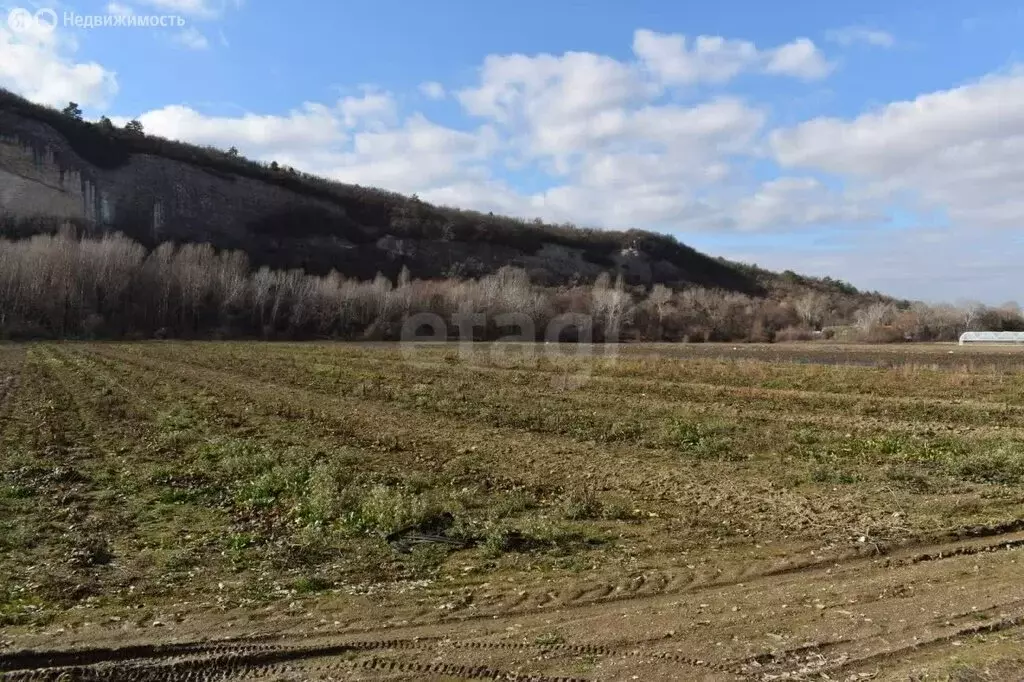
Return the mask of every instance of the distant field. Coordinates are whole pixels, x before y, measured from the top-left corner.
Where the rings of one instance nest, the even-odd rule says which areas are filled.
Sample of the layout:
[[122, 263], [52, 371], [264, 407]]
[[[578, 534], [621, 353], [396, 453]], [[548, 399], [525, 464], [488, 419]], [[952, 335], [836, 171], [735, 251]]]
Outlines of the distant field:
[[[893, 346], [652, 344], [581, 348], [476, 344], [468, 358], [455, 343], [421, 347], [414, 355], [395, 344], [148, 343], [0, 345], [0, 646], [0, 673], [58, 675], [64, 664], [95, 672], [118, 664], [146, 679], [176, 679], [200, 663], [215, 674], [277, 673], [283, 679], [461, 679], [528, 672], [538, 679], [772, 679], [827, 674], [833, 679], [908, 679], [1018, 679], [1024, 667], [1024, 596], [1017, 547], [1024, 544], [1024, 348], [945, 344]], [[201, 640], [230, 635], [242, 639], [210, 649]], [[57, 661], [53, 649], [89, 648]], [[171, 651], [146, 647], [170, 640], [182, 645]], [[132, 654], [116, 648], [126, 643], [143, 645]], [[26, 646], [50, 653], [15, 655]]]

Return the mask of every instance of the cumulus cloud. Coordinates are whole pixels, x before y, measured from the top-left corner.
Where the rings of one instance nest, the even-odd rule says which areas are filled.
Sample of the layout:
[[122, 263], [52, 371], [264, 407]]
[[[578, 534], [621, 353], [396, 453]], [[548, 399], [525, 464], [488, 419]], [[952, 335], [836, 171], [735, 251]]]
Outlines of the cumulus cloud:
[[[287, 113], [213, 116], [182, 105], [167, 106], [138, 116], [148, 132], [221, 148], [235, 146], [252, 158], [271, 160], [346, 182], [417, 194], [429, 201], [499, 213], [604, 227], [639, 227], [672, 232], [686, 241], [715, 233], [771, 243], [773, 233], [813, 233], [820, 245], [722, 253], [768, 266], [842, 277], [862, 286], [912, 296], [970, 286], [978, 298], [1003, 298], [990, 293], [1016, 273], [1022, 249], [1018, 231], [999, 228], [1024, 226], [1024, 164], [1024, 71], [1010, 71], [846, 117], [822, 117], [770, 131], [767, 106], [733, 95], [694, 89], [694, 85], [722, 85], [743, 74], [811, 81], [826, 76], [833, 66], [811, 40], [804, 38], [765, 48], [748, 41], [706, 36], [691, 38], [642, 30], [635, 32], [632, 56], [623, 59], [588, 52], [490, 55], [483, 60], [472, 83], [458, 90], [431, 81], [420, 85], [421, 95], [433, 99], [451, 96], [467, 117], [457, 125], [443, 125], [416, 111], [404, 111], [394, 93], [369, 87], [330, 103], [307, 103]], [[0, 83], [39, 101], [62, 106], [69, 100], [102, 107], [117, 91], [116, 75], [97, 64], [75, 62], [75, 43], [61, 34], [14, 35], [0, 26]], [[906, 214], [925, 212], [941, 217], [943, 228], [897, 228], [888, 217], [894, 206]], [[203, 17], [212, 4], [198, 0], [154, 0]], [[882, 44], [882, 38], [848, 32], [828, 36], [832, 42]]]
[[371, 90], [365, 92], [361, 97], [351, 96], [343, 98], [339, 105], [340, 112], [345, 125], [350, 128], [365, 124], [377, 126], [393, 123], [397, 115], [396, 101], [391, 93]]
[[883, 211], [865, 202], [859, 202], [841, 192], [828, 189], [819, 179], [808, 177], [781, 177], [762, 184], [755, 193], [740, 200], [736, 206], [733, 219], [737, 229], [744, 231], [775, 229], [787, 230], [819, 225], [842, 226], [882, 222], [886, 219]]
[[26, 31], [14, 32], [8, 28], [6, 22], [0, 22], [0, 86], [13, 90], [36, 102], [55, 106], [74, 101], [86, 106], [105, 107], [118, 91], [116, 74], [95, 62], [78, 62], [74, 58], [78, 46], [71, 37], [60, 31], [47, 31], [32, 23]]
[[563, 121], [577, 117], [583, 117], [638, 98], [646, 99], [650, 88], [639, 79], [634, 68], [610, 57], [592, 53], [570, 52], [559, 56], [545, 54], [530, 56], [520, 54], [487, 56], [480, 71], [480, 85], [457, 92], [458, 99], [470, 114], [492, 118], [506, 124], [528, 123], [535, 118], [557, 118]]
[[791, 76], [807, 80], [813, 80], [823, 78], [832, 70], [833, 65], [828, 62], [812, 41], [806, 38], [801, 38], [770, 51], [767, 55], [767, 61], [764, 67], [766, 73]]
[[463, 188], [445, 196], [457, 196], [476, 208], [497, 204], [519, 215], [533, 215], [600, 226], [645, 225], [652, 227], [695, 225], [702, 220], [724, 224], [714, 198], [705, 196], [732, 175], [731, 157], [750, 154], [766, 120], [765, 112], [735, 97], [717, 97], [691, 106], [660, 102], [664, 84], [652, 81], [641, 65], [591, 53], [572, 52], [561, 55], [495, 55], [487, 58], [480, 70], [478, 83], [455, 94], [468, 113], [485, 119], [507, 138], [514, 164], [540, 167], [553, 182], [550, 188], [516, 198], [506, 188], [489, 184], [479, 200]]
[[[454, 128], [441, 125], [417, 113], [401, 116], [393, 94], [369, 88], [332, 106], [310, 105], [286, 117], [207, 118], [180, 106], [142, 116], [146, 129], [167, 136], [221, 145], [234, 144], [246, 153], [283, 162], [342, 181], [418, 193], [426, 199], [473, 208], [599, 226], [640, 226], [665, 229], [789, 230], [819, 221], [859, 222], [864, 211], [819, 185], [747, 182], [738, 166], [755, 153], [767, 119], [766, 111], [735, 96], [718, 96], [686, 105], [661, 99], [674, 76], [662, 74], [654, 78], [643, 60], [625, 61], [590, 52], [570, 52], [559, 55], [490, 55], [482, 62], [476, 83], [453, 93], [467, 114], [481, 121], [477, 127]], [[800, 39], [774, 49], [759, 50], [751, 44], [702, 37], [695, 48], [715, 79], [732, 72], [731, 60], [762, 73], [812, 77], [826, 68], [812, 42]], [[528, 193], [504, 180], [496, 169], [503, 165], [531, 170], [544, 186]], [[424, 84], [423, 90], [437, 92], [441, 84]]]
[[357, 184], [381, 186], [407, 192], [420, 192], [468, 179], [482, 180], [488, 176], [481, 164], [495, 151], [496, 139], [488, 128], [470, 131], [461, 131], [436, 124], [416, 113], [397, 127], [381, 131], [360, 131], [353, 136], [351, 149], [335, 156], [332, 165], [323, 169], [329, 176], [341, 181]]
[[772, 49], [762, 50], [749, 41], [702, 35], [690, 40], [681, 34], [662, 34], [642, 28], [634, 33], [633, 50], [644, 66], [660, 80], [669, 84], [724, 83], [747, 71], [791, 76], [807, 80], [818, 79], [828, 74], [833, 67], [809, 38], [801, 38]]
[[[260, 157], [280, 151], [308, 149], [343, 141], [346, 137], [336, 113], [323, 104], [307, 103], [300, 109], [283, 116], [247, 114], [240, 117], [225, 117], [207, 116], [188, 107], [175, 105], [144, 113], [138, 117], [148, 132], [172, 139], [186, 140], [197, 144], [223, 147], [236, 146]], [[126, 119], [119, 117], [113, 120], [121, 125]]]
[[[563, 55], [512, 55], [487, 57], [481, 69], [479, 84], [456, 93], [467, 113], [487, 119], [507, 135], [517, 155], [528, 161], [540, 161], [551, 174], [573, 178], [590, 185], [596, 193], [609, 189], [599, 181], [603, 176], [614, 182], [618, 168], [638, 163], [637, 158], [644, 158], [644, 168], [650, 170], [661, 164], [674, 169], [677, 178], [705, 176], [708, 166], [721, 167], [723, 154], [742, 151], [764, 123], [764, 114], [736, 98], [720, 98], [690, 107], [652, 103], [661, 90], [646, 80], [637, 65], [590, 53], [567, 53]], [[646, 176], [632, 176], [632, 182], [642, 182]], [[553, 203], [564, 207], [565, 199]]]
[[[461, 131], [435, 124], [417, 113], [398, 123], [393, 100], [387, 93], [369, 93], [361, 97], [346, 97], [333, 106], [311, 102], [286, 115], [264, 115], [248, 114], [238, 117], [208, 116], [188, 107], [172, 106], [144, 113], [138, 117], [147, 131], [165, 137], [224, 148], [235, 146], [248, 156], [267, 161], [272, 160], [344, 182], [381, 187], [404, 192], [417, 192], [468, 179], [478, 180], [487, 177], [481, 167], [473, 167], [490, 157], [497, 143], [494, 133], [485, 127], [471, 131]], [[128, 117], [114, 117], [115, 124], [123, 125]]]
[[856, 181], [880, 197], [910, 193], [926, 207], [944, 209], [953, 222], [975, 225], [1024, 226], [1024, 201], [1019, 190], [1024, 182], [1024, 168], [1019, 161], [1024, 150], [1024, 71], [1017, 70], [1007, 74], [992, 76], [952, 89], [925, 94], [908, 101], [895, 102], [852, 119], [818, 118], [771, 134], [770, 141], [774, 156], [783, 167], [815, 169]]

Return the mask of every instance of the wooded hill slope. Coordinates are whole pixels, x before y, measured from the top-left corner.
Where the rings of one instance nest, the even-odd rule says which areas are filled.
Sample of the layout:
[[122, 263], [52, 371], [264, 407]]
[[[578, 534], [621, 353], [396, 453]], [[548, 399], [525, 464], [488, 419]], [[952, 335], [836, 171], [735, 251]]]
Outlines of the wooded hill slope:
[[[667, 235], [639, 230], [603, 230], [519, 219], [436, 205], [389, 191], [334, 182], [292, 169], [246, 159], [236, 152], [192, 145], [144, 134], [138, 127], [117, 128], [105, 120], [94, 124], [72, 114], [41, 106], [0, 88], [0, 136], [11, 149], [18, 144], [36, 166], [51, 164], [50, 175], [63, 179], [73, 170], [88, 187], [81, 223], [94, 223], [105, 231], [119, 231], [150, 248], [165, 241], [207, 243], [217, 248], [244, 251], [253, 265], [287, 269], [300, 268], [314, 275], [335, 270], [346, 276], [369, 279], [380, 273], [393, 279], [406, 267], [414, 278], [481, 277], [508, 265], [524, 268], [535, 283], [551, 286], [592, 282], [604, 272], [622, 275], [628, 285], [664, 284], [677, 289], [693, 286], [758, 296], [804, 289], [839, 297], [859, 297], [860, 292], [845, 282], [775, 273], [703, 254]], [[0, 213], [6, 213], [6, 236], [24, 236], [41, 217], [38, 209], [20, 210], [10, 191], [0, 194]], [[0, 171], [19, 172], [14, 163], [0, 157]], [[42, 195], [27, 206], [48, 206], [57, 203]], [[24, 194], [39, 191], [40, 183], [25, 182]]]

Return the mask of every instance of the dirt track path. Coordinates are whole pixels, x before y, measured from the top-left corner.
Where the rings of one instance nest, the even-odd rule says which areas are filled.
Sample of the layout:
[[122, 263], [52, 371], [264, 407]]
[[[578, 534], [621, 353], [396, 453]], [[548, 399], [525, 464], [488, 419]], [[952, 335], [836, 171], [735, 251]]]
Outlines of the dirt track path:
[[[508, 591], [519, 599], [494, 601], [451, 615], [421, 616], [422, 624], [379, 627], [393, 613], [346, 613], [346, 627], [312, 626], [309, 620], [287, 619], [234, 631], [199, 618], [162, 630], [160, 639], [114, 631], [79, 636], [73, 648], [51, 648], [57, 640], [68, 646], [69, 636], [24, 638], [0, 656], [0, 672], [11, 680], [76, 679], [202, 680], [247, 678], [379, 680], [420, 679], [642, 680], [907, 679], [908, 672], [951, 659], [951, 655], [988, 657], [1024, 649], [1024, 586], [1022, 578], [1024, 523], [965, 532], [976, 537], [908, 547], [885, 557], [857, 557], [785, 564], [751, 573], [751, 567], [738, 567], [715, 582], [689, 582], [666, 575], [573, 585], [547, 585]], [[314, 609], [317, 616], [341, 615]]]

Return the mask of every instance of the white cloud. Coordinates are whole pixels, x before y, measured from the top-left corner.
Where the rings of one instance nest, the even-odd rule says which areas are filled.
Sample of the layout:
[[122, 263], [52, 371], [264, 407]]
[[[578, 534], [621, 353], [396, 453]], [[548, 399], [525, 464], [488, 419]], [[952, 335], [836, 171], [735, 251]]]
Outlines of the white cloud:
[[817, 179], [808, 177], [781, 177], [764, 183], [754, 194], [740, 200], [734, 209], [733, 218], [737, 229], [744, 231], [753, 231], [769, 229], [788, 230], [810, 226], [830, 225], [835, 226], [885, 222], [885, 216], [883, 212], [865, 202], [857, 202], [851, 198], [828, 188]]
[[516, 198], [509, 188], [489, 183], [477, 194], [464, 185], [442, 195], [447, 202], [457, 197], [473, 208], [486, 208], [496, 204], [519, 215], [533, 215], [600, 226], [643, 224], [653, 227], [697, 223], [699, 218], [709, 218], [716, 212], [713, 201], [700, 195], [713, 190], [731, 176], [730, 156], [749, 154], [766, 118], [763, 112], [736, 98], [722, 97], [689, 106], [656, 103], [663, 88], [649, 81], [640, 66], [591, 53], [569, 53], [559, 56], [491, 55], [481, 67], [479, 84], [456, 93], [468, 113], [487, 119], [508, 139], [507, 147], [515, 151], [509, 161], [518, 166], [534, 164], [547, 173], [554, 187]]
[[8, 29], [5, 22], [0, 22], [0, 85], [19, 93], [31, 100], [48, 105], [62, 106], [73, 100], [85, 106], [104, 108], [118, 90], [116, 74], [95, 62], [78, 62], [73, 58], [78, 46], [72, 38], [60, 31], [30, 30], [16, 33]]
[[781, 75], [787, 75], [807, 80], [816, 80], [824, 77], [833, 69], [833, 65], [828, 62], [810, 39], [801, 38], [770, 51], [764, 68], [766, 73]]
[[685, 85], [700, 83], [724, 83], [745, 72], [786, 75], [808, 80], [820, 78], [828, 74], [832, 67], [810, 39], [800, 38], [770, 50], [760, 50], [750, 41], [728, 39], [717, 36], [698, 36], [690, 42], [686, 36], [678, 34], [662, 34], [642, 28], [634, 33], [633, 50], [645, 67], [661, 81], [668, 84]]
[[888, 48], [894, 46], [896, 42], [893, 35], [885, 31], [864, 26], [854, 25], [828, 31], [826, 35], [826, 40], [844, 46], [849, 46], [857, 44], [863, 44], [876, 47]]
[[694, 175], [701, 175], [703, 164], [718, 164], [718, 156], [747, 146], [763, 123], [764, 115], [735, 98], [721, 98], [690, 107], [650, 104], [660, 91], [644, 79], [636, 66], [591, 53], [568, 53], [560, 57], [515, 55], [487, 57], [481, 71], [479, 85], [456, 93], [468, 113], [491, 120], [509, 137], [509, 144], [524, 161], [540, 161], [551, 172], [561, 176], [587, 175], [589, 163], [615, 164], [615, 155], [642, 152], [660, 155], [664, 163], [672, 163]]
[[688, 84], [702, 82], [718, 83], [728, 81], [755, 64], [761, 58], [754, 43], [740, 40], [729, 40], [713, 36], [699, 36], [694, 39], [692, 47], [687, 46], [687, 37], [676, 34], [661, 34], [648, 30], [637, 30], [634, 37], [633, 50], [649, 69], [666, 82]]
[[486, 140], [474, 133], [455, 130], [434, 123], [418, 114], [409, 118], [401, 128], [382, 131], [370, 131], [357, 133], [354, 138], [354, 150], [356, 154], [368, 158], [423, 154], [438, 155], [449, 153], [457, 155], [486, 156], [490, 150]]
[[173, 35], [174, 42], [187, 49], [200, 51], [208, 49], [210, 45], [208, 40], [204, 34], [194, 27], [189, 27]]
[[421, 192], [468, 180], [480, 181], [487, 177], [487, 173], [481, 164], [493, 153], [496, 141], [492, 132], [487, 128], [471, 131], [459, 131], [436, 124], [418, 114], [410, 117], [400, 126], [382, 131], [363, 131], [355, 134], [350, 149], [336, 155], [323, 171], [329, 176], [343, 182], [383, 187], [406, 192]]
[[397, 116], [397, 110], [395, 101], [391, 93], [368, 90], [360, 97], [350, 96], [343, 98], [339, 104], [339, 108], [345, 125], [350, 128], [365, 124], [377, 127], [384, 125], [393, 124]]
[[[644, 64], [587, 52], [571, 52], [560, 55], [490, 55], [482, 63], [477, 84], [454, 93], [468, 115], [484, 119], [480, 127], [461, 130], [440, 125], [417, 113], [401, 117], [393, 94], [370, 87], [331, 106], [309, 104], [287, 116], [207, 117], [185, 107], [169, 107], [140, 117], [147, 130], [163, 135], [221, 146], [235, 145], [248, 155], [275, 160], [342, 181], [418, 193], [426, 199], [468, 207], [601, 226], [637, 225], [656, 228], [739, 229], [744, 218], [751, 218], [753, 229], [780, 229], [821, 219], [851, 220], [853, 209], [842, 206], [831, 211], [819, 204], [835, 196], [822, 188], [761, 187], [745, 181], [735, 162], [754, 154], [766, 119], [765, 112], [735, 97], [719, 97], [686, 105], [660, 101], [673, 77], [653, 80]], [[811, 42], [798, 40], [773, 50], [756, 51], [742, 69], [807, 77], [818, 76], [824, 63]], [[719, 79], [732, 71], [728, 61], [749, 51], [743, 44], [702, 37], [698, 50]], [[502, 164], [533, 169], [547, 186], [527, 193], [498, 178], [494, 169]], [[429, 96], [447, 94], [440, 83], [424, 83], [420, 90]], [[788, 198], [794, 201], [789, 214], [778, 206]]]
[[[1019, 293], [989, 294], [1017, 275], [1022, 248], [1016, 231], [996, 228], [1024, 226], [1024, 71], [1013, 71], [844, 118], [822, 117], [775, 131], [766, 130], [767, 109], [737, 96], [699, 95], [693, 84], [723, 84], [743, 73], [811, 79], [823, 78], [833, 66], [806, 37], [765, 49], [746, 41], [704, 36], [693, 39], [641, 30], [634, 35], [634, 56], [625, 60], [592, 53], [490, 55], [481, 63], [476, 83], [456, 92], [430, 81], [419, 88], [427, 98], [451, 95], [475, 121], [450, 128], [413, 111], [403, 112], [392, 92], [369, 88], [331, 103], [309, 103], [280, 115], [209, 116], [185, 106], [167, 106], [138, 116], [149, 133], [221, 147], [237, 146], [246, 156], [284, 164], [346, 182], [412, 193], [439, 203], [594, 226], [647, 228], [673, 232], [688, 242], [698, 233], [729, 233], [761, 241], [771, 233], [841, 227], [843, 238], [815, 246], [758, 251], [760, 258], [725, 252], [763, 265], [842, 277], [862, 286], [916, 297], [941, 278], [947, 291], [970, 286], [980, 299], [1023, 298]], [[103, 106], [117, 91], [116, 75], [95, 63], [76, 64], [74, 42], [64, 34], [13, 35], [0, 26], [0, 84], [47, 103]], [[887, 218], [894, 205], [907, 212], [930, 211], [950, 227], [899, 231]], [[224, 6], [196, 0], [149, 0], [204, 19]], [[502, 167], [531, 177], [527, 188], [502, 175]], [[784, 171], [763, 173], [770, 158]], [[830, 36], [836, 42], [876, 39]], [[129, 9], [112, 2], [109, 12]]]
[[[208, 117], [188, 107], [174, 105], [144, 113], [138, 117], [147, 132], [169, 138], [189, 141], [198, 144], [224, 147], [235, 146], [256, 156], [262, 157], [289, 150], [314, 149], [326, 145], [339, 143], [346, 137], [333, 110], [321, 104], [306, 103], [302, 108], [284, 116], [247, 114], [241, 117]], [[125, 119], [118, 118], [113, 121], [121, 126]]]
[[446, 95], [446, 91], [444, 87], [441, 83], [434, 81], [422, 83], [419, 87], [420, 92], [429, 99], [436, 100], [444, 99]]
[[638, 79], [635, 69], [612, 58], [591, 53], [570, 52], [560, 56], [544, 54], [531, 57], [519, 54], [487, 56], [482, 67], [480, 87], [462, 90], [457, 95], [464, 107], [473, 115], [490, 117], [507, 124], [525, 123], [540, 117], [554, 117], [563, 121], [587, 116], [612, 106], [620, 105], [637, 98], [645, 98], [650, 88]]
[[919, 96], [915, 100], [895, 102], [851, 120], [821, 117], [788, 129], [773, 132], [770, 139], [775, 158], [785, 167], [814, 169], [842, 176], [860, 184], [879, 199], [911, 193], [926, 207], [943, 209], [956, 224], [1024, 226], [1024, 199], [1019, 191], [1024, 184], [1024, 166], [1019, 162], [1024, 150], [1024, 70], [991, 77], [960, 87]]
[[[490, 157], [497, 143], [492, 131], [485, 127], [474, 131], [460, 131], [438, 125], [416, 113], [399, 124], [393, 120], [393, 102], [388, 94], [373, 93], [360, 98], [346, 98], [335, 107], [309, 103], [285, 116], [247, 114], [241, 117], [207, 116], [187, 107], [171, 106], [145, 113], [138, 117], [147, 131], [165, 137], [224, 148], [235, 146], [248, 156], [268, 161], [272, 160], [341, 181], [407, 192], [423, 191], [461, 181], [482, 179], [487, 174], [477, 165]], [[114, 123], [122, 126], [128, 117], [114, 117]]]

